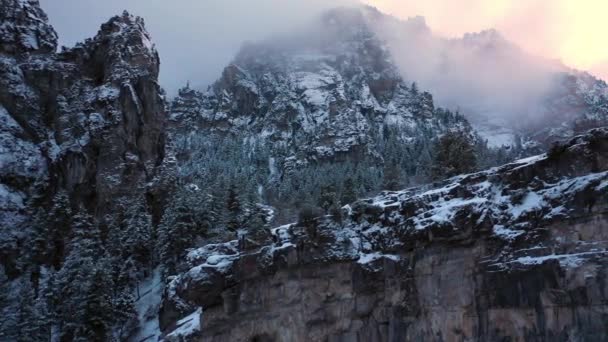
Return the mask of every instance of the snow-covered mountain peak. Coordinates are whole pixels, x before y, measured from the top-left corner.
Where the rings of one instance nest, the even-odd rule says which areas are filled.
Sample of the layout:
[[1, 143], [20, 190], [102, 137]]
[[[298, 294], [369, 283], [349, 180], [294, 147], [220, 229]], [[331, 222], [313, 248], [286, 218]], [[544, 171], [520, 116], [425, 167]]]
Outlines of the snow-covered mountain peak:
[[100, 74], [95, 76], [100, 79], [115, 80], [128, 75], [124, 73], [135, 73], [142, 76], [147, 75], [156, 78], [159, 72], [159, 57], [150, 35], [146, 29], [143, 18], [134, 16], [125, 11], [121, 15], [115, 16], [103, 24], [95, 37], [77, 45], [75, 50], [85, 49], [85, 55], [92, 59], [98, 66]]
[[435, 108], [431, 95], [404, 81], [385, 41], [377, 35], [367, 17], [375, 14], [366, 8], [338, 8], [327, 12], [319, 19], [321, 24], [294, 35], [245, 45], [230, 65], [225, 68], [220, 79], [203, 96], [184, 89], [172, 104], [172, 116], [178, 126], [199, 127], [217, 132], [236, 133], [250, 132], [256, 140], [271, 141], [275, 147], [280, 146], [302, 161], [334, 159], [338, 156], [377, 155], [372, 142], [384, 126], [399, 127], [403, 139], [410, 139], [424, 130], [431, 139], [450, 129], [466, 129], [469, 125], [462, 117]]

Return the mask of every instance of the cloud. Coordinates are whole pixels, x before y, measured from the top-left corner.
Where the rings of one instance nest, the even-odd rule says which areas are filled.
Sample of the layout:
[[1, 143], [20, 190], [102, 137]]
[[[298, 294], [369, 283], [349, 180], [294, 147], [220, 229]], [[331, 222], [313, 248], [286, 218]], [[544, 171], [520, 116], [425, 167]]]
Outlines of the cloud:
[[350, 0], [176, 0], [172, 1], [160, 0], [40, 0], [42, 7], [48, 13], [51, 23], [59, 33], [61, 44], [70, 46], [95, 34], [101, 24], [114, 15], [119, 14], [125, 9], [132, 13], [143, 17], [161, 56], [161, 84], [172, 94], [189, 80], [196, 86], [204, 87], [218, 78], [222, 70], [236, 54], [243, 42], [261, 40], [271, 35], [278, 34], [303, 26], [324, 10], [332, 7], [354, 3]]
[[598, 77], [602, 78], [604, 80], [608, 81], [608, 60], [595, 64], [590, 70], [590, 72]]
[[608, 45], [604, 43], [605, 34], [608, 30], [608, 21], [603, 19], [608, 11], [608, 1], [604, 0], [490, 0], [427, 0], [423, 1], [413, 0], [362, 0], [381, 10], [402, 18], [420, 15], [426, 17], [430, 27], [439, 34], [448, 37], [459, 37], [468, 32], [476, 32], [484, 29], [495, 28], [504, 34], [508, 39], [513, 41], [531, 53], [553, 59], [561, 59], [566, 65], [585, 70], [604, 60], [608, 60]]

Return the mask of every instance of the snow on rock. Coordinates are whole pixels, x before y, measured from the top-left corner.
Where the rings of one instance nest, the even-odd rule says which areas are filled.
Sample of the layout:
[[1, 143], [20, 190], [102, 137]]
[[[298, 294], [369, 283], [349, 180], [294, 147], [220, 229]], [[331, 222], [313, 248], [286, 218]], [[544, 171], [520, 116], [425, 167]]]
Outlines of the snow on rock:
[[[376, 158], [378, 153], [372, 137], [386, 126], [398, 126], [403, 141], [412, 141], [422, 130], [430, 132], [429, 140], [451, 129], [461, 128], [471, 132], [471, 127], [462, 116], [450, 113], [435, 107], [431, 94], [413, 89], [401, 77], [384, 43], [361, 18], [350, 22], [328, 19], [324, 17], [313, 30], [319, 30], [319, 38], [297, 40], [302, 43], [285, 46], [281, 40], [245, 45], [233, 62], [225, 68], [221, 78], [205, 92], [197, 92], [186, 86], [171, 103], [173, 129], [179, 131], [202, 131], [223, 134], [235, 133], [248, 135], [274, 146], [273, 151], [288, 149], [287, 158], [295, 158], [301, 163], [351, 156]], [[329, 16], [340, 16], [339, 10]]]
[[203, 313], [201, 307], [194, 311], [194, 312], [182, 319], [177, 322], [177, 328], [168, 334], [163, 338], [163, 341], [172, 342], [180, 342], [193, 337], [200, 331], [201, 327], [200, 325]]
[[40, 147], [24, 138], [24, 130], [9, 114], [4, 107], [0, 104], [0, 221], [7, 227], [15, 227], [27, 218], [24, 211], [28, 192], [37, 184], [44, 184], [48, 177], [46, 164]]
[[[246, 249], [237, 241], [209, 245], [190, 251], [187, 257], [188, 270], [172, 279], [164, 296], [161, 328], [171, 330], [171, 318], [187, 320], [191, 312], [200, 308], [217, 312], [217, 307], [231, 308], [236, 302], [249, 300], [238, 296], [241, 287], [274, 274], [280, 270], [314, 269], [337, 264], [357, 274], [381, 274], [388, 266], [391, 276], [396, 269], [407, 272], [416, 268], [416, 261], [428, 252], [434, 266], [445, 263], [435, 253], [459, 253], [464, 250], [472, 250], [481, 255], [477, 268], [485, 276], [491, 277], [502, 272], [524, 272], [544, 267], [557, 267], [567, 272], [601, 262], [608, 253], [608, 235], [587, 222], [606, 214], [608, 206], [608, 129], [597, 129], [560, 145], [561, 153], [537, 156], [478, 173], [458, 176], [433, 185], [394, 192], [385, 192], [374, 198], [361, 200], [344, 207], [341, 222], [336, 222], [329, 216], [318, 217], [312, 222], [290, 224], [271, 229], [273, 243]], [[203, 335], [206, 321], [202, 316]], [[424, 277], [430, 276], [425, 268]]]
[[47, 16], [41, 9], [37, 0], [5, 0], [2, 4], [2, 11], [0, 11], [0, 52], [14, 53], [29, 52], [54, 52], [57, 46], [57, 35], [53, 28], [49, 25]]
[[[149, 176], [162, 157], [165, 106], [158, 83], [159, 59], [157, 53], [149, 48], [149, 35], [145, 29], [143, 20], [126, 13], [112, 18], [103, 25], [95, 37], [78, 44], [72, 48], [56, 52], [57, 38], [38, 2], [34, 0], [7, 0], [1, 2], [0, 23], [0, 181], [8, 187], [25, 195], [25, 201], [32, 197], [32, 191], [45, 192], [45, 197], [52, 197], [54, 191], [64, 188], [76, 202], [95, 200], [105, 210], [112, 211], [110, 203], [118, 203], [116, 195], [130, 193], [136, 187], [143, 175]], [[47, 173], [54, 169], [52, 177]], [[0, 215], [6, 211], [0, 207]]]
[[503, 239], [510, 240], [514, 239], [521, 235], [525, 233], [525, 231], [521, 230], [515, 230], [504, 227], [506, 226], [500, 225], [494, 225], [493, 230], [493, 234]]

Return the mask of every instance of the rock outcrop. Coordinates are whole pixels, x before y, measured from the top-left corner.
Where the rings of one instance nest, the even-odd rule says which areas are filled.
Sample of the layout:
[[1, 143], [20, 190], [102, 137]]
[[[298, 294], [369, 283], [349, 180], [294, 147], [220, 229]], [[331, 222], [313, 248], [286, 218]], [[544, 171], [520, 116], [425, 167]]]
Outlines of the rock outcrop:
[[152, 176], [154, 167], [163, 160], [165, 108], [162, 92], [158, 83], [159, 58], [141, 19], [127, 13], [113, 18], [103, 25], [95, 37], [68, 49], [56, 52], [57, 36], [36, 0], [1, 0], [0, 5], [0, 118], [2, 122], [0, 129], [0, 221], [12, 227], [24, 219], [25, 205], [34, 197], [47, 198], [60, 189], [66, 189], [75, 204], [84, 206], [99, 217], [111, 211], [113, 201], [123, 195], [131, 195]]
[[51, 53], [55, 51], [57, 46], [57, 35], [55, 31], [48, 23], [48, 18], [42, 9], [41, 9], [37, 0], [25, 0], [21, 1], [7, 0], [2, 0], [0, 3], [1, 12], [0, 13], [0, 52], [10, 54], [30, 52], [35, 53]]
[[340, 8], [325, 14], [312, 31], [244, 46], [231, 65], [225, 68], [220, 79], [205, 92], [199, 92], [187, 87], [181, 90], [171, 105], [171, 122], [176, 130], [224, 134], [243, 134], [249, 144], [253, 141], [271, 144], [273, 151], [280, 151], [286, 158], [295, 157], [299, 162], [371, 158], [381, 157], [374, 145], [384, 126], [398, 127], [405, 143], [425, 132], [434, 138], [450, 129], [470, 130], [468, 123], [462, 116], [435, 107], [432, 96], [404, 82], [386, 45], [365, 22], [362, 12], [357, 9]]
[[[342, 215], [321, 217], [273, 229], [274, 244], [259, 248], [247, 243], [247, 239], [206, 246], [188, 253], [190, 270], [172, 279], [166, 290], [161, 311], [161, 327], [166, 333], [175, 330], [192, 341], [570, 341], [603, 341], [607, 340], [608, 312], [607, 262], [608, 220], [608, 129], [596, 129], [553, 148], [549, 153], [478, 173], [456, 177], [440, 184], [397, 192], [391, 192], [344, 207]], [[184, 321], [198, 329], [184, 329]], [[176, 325], [177, 319], [189, 316]]]

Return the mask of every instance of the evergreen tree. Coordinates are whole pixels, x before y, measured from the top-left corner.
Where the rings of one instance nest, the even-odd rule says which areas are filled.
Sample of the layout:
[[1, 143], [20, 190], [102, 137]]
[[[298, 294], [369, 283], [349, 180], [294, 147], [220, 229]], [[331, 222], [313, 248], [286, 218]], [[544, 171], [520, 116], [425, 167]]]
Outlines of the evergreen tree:
[[354, 202], [358, 199], [357, 188], [357, 187], [353, 178], [349, 177], [344, 181], [343, 185], [341, 201], [341, 204], [349, 204]]
[[240, 225], [241, 205], [239, 198], [238, 190], [235, 185], [231, 185], [228, 191], [226, 206], [227, 211], [226, 226], [230, 231], [235, 232], [239, 229]]
[[338, 204], [336, 187], [333, 185], [322, 186], [318, 202], [319, 207], [323, 208], [325, 211], [327, 213], [331, 207]]
[[34, 309], [35, 295], [33, 289], [29, 280], [25, 277], [23, 277], [19, 284], [20, 288], [18, 301], [17, 316], [16, 320], [17, 324], [16, 329], [17, 329], [16, 338], [15, 340], [19, 342], [25, 342], [31, 340], [39, 341], [41, 340], [34, 337], [36, 327], [34, 325], [37, 319], [35, 308]]
[[66, 242], [68, 237], [70, 236], [72, 223], [72, 213], [67, 193], [63, 191], [59, 191], [54, 197], [52, 202], [53, 204], [47, 215], [48, 220], [46, 224], [48, 231], [50, 243], [49, 259], [56, 269], [59, 269], [65, 256]]
[[206, 210], [206, 214], [208, 218], [210, 227], [215, 227], [220, 225], [222, 216], [223, 203], [221, 193], [215, 190], [214, 191], [207, 193], [204, 204]]
[[262, 206], [255, 204], [251, 210], [250, 218], [247, 224], [248, 233], [248, 237], [254, 241], [260, 244], [264, 244], [270, 241], [271, 234], [270, 230], [270, 226], [268, 220], [268, 215], [266, 211]]
[[174, 199], [173, 203], [165, 211], [159, 229], [159, 245], [161, 262], [164, 266], [165, 272], [169, 274], [175, 274], [180, 259], [184, 254], [187, 248], [192, 247], [195, 241], [197, 228], [193, 218], [192, 211], [186, 204], [187, 203], [182, 196]]
[[29, 258], [31, 262], [39, 265], [42, 264], [47, 263], [52, 252], [49, 246], [49, 237], [52, 236], [48, 222], [47, 214], [40, 208], [35, 211], [32, 220], [32, 231], [29, 239], [31, 248], [31, 257]]
[[[105, 306], [93, 302], [102, 300], [92, 295], [91, 291], [105, 292], [106, 287], [111, 286], [111, 281], [101, 276], [100, 270], [105, 254], [101, 242], [100, 233], [91, 216], [87, 214], [82, 207], [75, 217], [72, 229], [72, 238], [69, 245], [67, 258], [57, 276], [57, 297], [61, 299], [57, 303], [57, 312], [61, 327], [61, 338], [65, 340], [77, 340], [82, 341], [87, 340], [101, 341], [108, 332], [102, 328], [96, 317], [100, 315], [108, 315], [109, 311]], [[91, 309], [92, 305], [97, 310], [106, 310], [95, 313]], [[109, 326], [111, 322], [104, 322], [103, 327]]]
[[383, 179], [383, 187], [385, 190], [396, 191], [401, 189], [401, 173], [399, 169], [395, 164], [391, 163], [386, 166], [384, 170]]
[[477, 161], [473, 144], [469, 140], [465, 133], [459, 131], [457, 132], [449, 132], [442, 136], [435, 145], [434, 150], [434, 155], [432, 169], [432, 175], [434, 179], [439, 179], [448, 178], [460, 174], [472, 172], [476, 167]]
[[112, 309], [109, 292], [106, 284], [110, 281], [102, 268], [97, 268], [92, 272], [92, 276], [87, 289], [83, 289], [84, 295], [84, 301], [81, 305], [82, 320], [75, 331], [74, 341], [97, 341], [102, 342], [107, 341], [111, 333], [111, 328], [113, 319], [112, 314]]
[[150, 267], [153, 257], [152, 224], [151, 217], [145, 208], [143, 199], [139, 199], [132, 202], [127, 208], [122, 225], [120, 240], [124, 255], [133, 259], [136, 270], [144, 270]]

